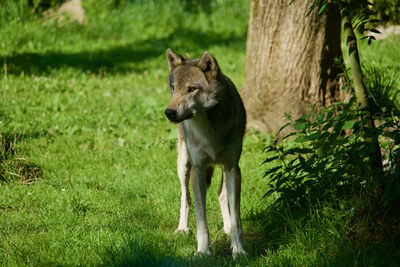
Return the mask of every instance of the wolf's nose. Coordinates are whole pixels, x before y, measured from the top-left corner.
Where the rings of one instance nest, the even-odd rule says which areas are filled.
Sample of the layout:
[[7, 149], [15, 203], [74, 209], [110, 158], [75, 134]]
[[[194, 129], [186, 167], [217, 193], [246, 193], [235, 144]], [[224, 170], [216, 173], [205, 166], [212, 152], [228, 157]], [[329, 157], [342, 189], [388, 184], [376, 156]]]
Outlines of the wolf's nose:
[[176, 110], [171, 109], [167, 108], [164, 113], [165, 113], [166, 116], [170, 119], [175, 119], [176, 115]]

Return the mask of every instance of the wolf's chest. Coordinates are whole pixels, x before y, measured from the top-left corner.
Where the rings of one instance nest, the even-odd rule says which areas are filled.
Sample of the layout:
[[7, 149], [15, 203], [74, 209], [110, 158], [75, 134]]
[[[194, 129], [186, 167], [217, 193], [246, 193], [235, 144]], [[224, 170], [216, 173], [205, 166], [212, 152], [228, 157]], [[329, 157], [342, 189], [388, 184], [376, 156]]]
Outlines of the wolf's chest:
[[191, 120], [185, 123], [185, 139], [189, 154], [194, 162], [208, 160], [215, 162], [218, 154], [221, 150], [221, 142], [217, 139], [219, 139], [218, 132], [214, 129], [206, 122], [198, 121], [193, 121]]

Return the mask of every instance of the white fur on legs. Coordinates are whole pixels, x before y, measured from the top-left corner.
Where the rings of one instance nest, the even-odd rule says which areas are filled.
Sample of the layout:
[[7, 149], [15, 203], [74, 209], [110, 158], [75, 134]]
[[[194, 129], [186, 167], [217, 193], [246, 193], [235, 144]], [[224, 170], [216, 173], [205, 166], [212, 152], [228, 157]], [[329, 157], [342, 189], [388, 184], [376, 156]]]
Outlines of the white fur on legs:
[[241, 176], [240, 169], [237, 165], [232, 167], [223, 168], [225, 173], [227, 193], [228, 195], [229, 209], [231, 217], [231, 230], [230, 234], [231, 240], [232, 253], [234, 257], [238, 254], [246, 254], [243, 246], [243, 242], [242, 229], [240, 215], [240, 203], [241, 181]]
[[190, 177], [192, 185], [195, 204], [195, 208], [197, 228], [197, 237], [198, 247], [197, 251], [195, 255], [204, 254], [211, 254], [209, 239], [209, 233], [207, 225], [206, 214], [206, 193], [205, 168], [196, 166], [192, 166]]
[[189, 233], [189, 215], [191, 199], [190, 200], [189, 185], [189, 181], [191, 164], [189, 159], [187, 149], [185, 143], [178, 133], [178, 151], [177, 170], [181, 185], [181, 203], [179, 224], [178, 228], [174, 231], [175, 234], [180, 233]]
[[230, 234], [231, 224], [231, 220], [229, 210], [227, 195], [226, 180], [224, 173], [223, 173], [220, 187], [219, 192], [219, 200], [224, 226], [224, 231], [226, 234]]

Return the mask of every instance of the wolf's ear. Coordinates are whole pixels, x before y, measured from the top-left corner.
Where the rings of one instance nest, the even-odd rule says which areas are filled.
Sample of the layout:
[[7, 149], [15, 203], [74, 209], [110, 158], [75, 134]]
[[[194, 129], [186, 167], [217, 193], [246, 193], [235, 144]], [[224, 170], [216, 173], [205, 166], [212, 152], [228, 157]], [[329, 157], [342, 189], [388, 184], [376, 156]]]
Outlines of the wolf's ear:
[[198, 64], [197, 65], [206, 75], [206, 77], [217, 78], [218, 74], [219, 76], [220, 70], [218, 64], [216, 60], [211, 54], [206, 51], [207, 52], [204, 52]]
[[166, 51], [166, 55], [169, 66], [169, 69], [171, 73], [172, 73], [175, 68], [179, 65], [183, 64], [185, 60], [182, 56], [174, 52], [172, 49], [168, 48]]

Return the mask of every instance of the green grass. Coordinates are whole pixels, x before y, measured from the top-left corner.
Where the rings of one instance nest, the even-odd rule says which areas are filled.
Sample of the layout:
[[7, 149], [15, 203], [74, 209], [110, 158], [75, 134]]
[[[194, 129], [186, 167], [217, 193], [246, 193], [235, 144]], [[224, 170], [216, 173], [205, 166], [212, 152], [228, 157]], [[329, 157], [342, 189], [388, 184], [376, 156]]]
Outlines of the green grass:
[[[274, 198], [261, 198], [267, 189], [263, 174], [266, 166], [259, 166], [265, 157], [262, 150], [271, 140], [271, 136], [258, 133], [250, 129], [246, 135], [240, 165], [243, 173], [242, 214], [245, 237], [245, 245], [250, 257], [233, 262], [229, 250], [229, 238], [224, 234], [217, 196], [221, 173], [217, 170], [208, 194], [207, 205], [213, 256], [206, 258], [193, 257], [196, 248], [194, 211], [190, 213], [190, 235], [173, 235], [178, 223], [180, 200], [180, 187], [176, 172], [176, 129], [162, 114], [170, 98], [167, 83], [168, 69], [164, 51], [169, 47], [189, 57], [199, 57], [205, 49], [217, 58], [222, 69], [239, 88], [243, 85], [249, 1], [217, 0], [202, 11], [185, 10], [180, 1], [134, 1], [115, 9], [104, 8], [105, 2], [86, 1], [87, 21], [85, 25], [59, 23], [32, 14], [23, 7], [18, 11], [12, 3], [1, 13], [0, 40], [1, 90], [0, 113], [0, 133], [7, 137], [18, 136], [10, 157], [24, 166], [33, 166], [39, 170], [34, 178], [27, 179], [22, 171], [19, 176], [8, 173], [8, 181], [0, 180], [0, 265], [141, 265], [166, 266], [199, 265], [305, 266], [316, 265], [380, 265], [381, 254], [390, 244], [370, 246], [355, 244], [345, 233], [350, 214], [314, 204], [312, 217], [268, 209]], [[381, 56], [375, 58], [375, 52], [365, 52], [367, 59], [379, 67], [392, 69], [399, 66], [395, 56], [399, 54], [398, 39], [392, 38], [368, 49], [379, 52]], [[393, 254], [383, 257], [389, 264], [396, 261]]]

